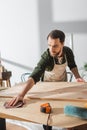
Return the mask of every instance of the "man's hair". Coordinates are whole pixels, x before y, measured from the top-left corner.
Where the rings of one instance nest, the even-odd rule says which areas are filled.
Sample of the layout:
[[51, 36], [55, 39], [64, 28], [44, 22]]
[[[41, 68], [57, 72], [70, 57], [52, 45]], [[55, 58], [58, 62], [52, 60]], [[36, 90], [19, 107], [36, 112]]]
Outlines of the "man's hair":
[[48, 34], [47, 39], [47, 41], [50, 36], [52, 39], [56, 39], [59, 38], [61, 43], [63, 43], [65, 40], [65, 35], [63, 31], [59, 30], [53, 30]]

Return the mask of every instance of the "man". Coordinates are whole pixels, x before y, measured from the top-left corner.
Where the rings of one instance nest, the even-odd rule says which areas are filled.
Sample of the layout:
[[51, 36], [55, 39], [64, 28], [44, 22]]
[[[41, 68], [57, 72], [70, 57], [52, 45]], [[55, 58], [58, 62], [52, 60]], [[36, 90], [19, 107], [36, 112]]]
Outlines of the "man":
[[[24, 100], [23, 99], [25, 95], [33, 86], [33, 85], [41, 79], [43, 81], [48, 81], [46, 82], [50, 81], [52, 82], [55, 81], [53, 82], [63, 81], [67, 81], [67, 77], [66, 68], [68, 66], [75, 77], [77, 81], [83, 82], [84, 81], [79, 74], [76, 63], [75, 64], [74, 56], [72, 50], [68, 47], [64, 46], [65, 36], [64, 32], [63, 32], [60, 30], [54, 30], [52, 31], [51, 31], [47, 37], [48, 44], [48, 48], [42, 55], [40, 60], [35, 68], [31, 74], [29, 78], [25, 84], [25, 85], [19, 95], [18, 95], [10, 101], [8, 105], [13, 106], [20, 100]], [[44, 124], [43, 126], [44, 130], [46, 130], [46, 126]], [[48, 130], [52, 130], [52, 127], [49, 126]]]

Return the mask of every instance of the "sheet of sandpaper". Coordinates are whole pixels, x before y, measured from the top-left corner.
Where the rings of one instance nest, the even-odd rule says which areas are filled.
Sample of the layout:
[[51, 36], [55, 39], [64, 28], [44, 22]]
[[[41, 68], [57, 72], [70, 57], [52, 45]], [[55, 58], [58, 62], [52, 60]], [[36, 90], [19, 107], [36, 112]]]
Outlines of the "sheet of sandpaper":
[[[33, 86], [31, 90], [25, 95], [29, 97], [40, 98], [50, 98], [48, 99], [52, 98], [56, 99], [58, 98], [77, 99], [87, 99], [87, 83], [73, 82], [38, 82], [37, 84]], [[5, 96], [9, 97], [12, 97], [18, 94], [23, 88], [23, 84], [19, 84], [7, 89], [7, 90], [0, 91], [0, 96], [7, 97]]]
[[50, 103], [50, 104], [52, 108], [52, 112], [50, 116], [49, 125], [61, 127], [65, 128], [69, 128], [80, 125], [85, 124], [87, 123], [87, 120], [83, 120], [79, 118], [75, 117], [71, 117], [64, 115], [63, 109], [65, 105], [69, 105], [69, 104], [78, 106], [83, 107], [84, 107], [84, 103], [82, 102], [71, 102], [61, 101], [63, 102], [59, 101], [45, 100], [26, 99], [25, 98], [25, 103], [22, 107], [18, 108], [11, 108], [7, 109], [4, 107], [4, 103], [10, 100], [10, 98], [0, 98], [0, 117], [3, 118], [7, 118], [17, 120], [32, 122], [34, 123], [47, 124], [47, 122], [48, 114], [47, 114], [40, 112], [40, 105], [46, 103], [46, 102]]

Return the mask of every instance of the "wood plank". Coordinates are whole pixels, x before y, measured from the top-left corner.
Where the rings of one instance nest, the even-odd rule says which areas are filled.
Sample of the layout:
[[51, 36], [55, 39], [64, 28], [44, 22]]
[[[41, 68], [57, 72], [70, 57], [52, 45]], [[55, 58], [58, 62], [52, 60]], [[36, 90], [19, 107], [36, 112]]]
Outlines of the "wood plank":
[[[72, 99], [79, 99], [76, 101], [80, 101], [81, 100], [82, 102], [83, 98], [85, 101], [87, 98], [87, 83], [83, 83], [71, 82], [41, 82], [37, 83], [35, 86], [34, 84], [33, 88], [25, 95], [31, 98], [33, 97], [34, 98], [43, 99], [45, 98], [62, 100], [66, 99], [65, 100], [69, 99], [75, 101]], [[23, 84], [19, 84], [19, 85], [14, 86], [6, 90], [0, 91], [0, 97], [11, 97], [15, 96], [22, 90], [23, 86]]]
[[[71, 128], [79, 125], [86, 124], [87, 122], [86, 120], [82, 120], [78, 118], [74, 117], [65, 116], [63, 110], [64, 106], [68, 104], [73, 105], [79, 106], [83, 106], [84, 108], [84, 103], [86, 102], [87, 98], [87, 83], [67, 82], [38, 82], [27, 94], [25, 98], [27, 97], [26, 102], [26, 104], [21, 108], [19, 108], [5, 109], [3, 105], [5, 101], [7, 101], [11, 99], [12, 97], [17, 95], [22, 89], [24, 84], [19, 84], [5, 90], [0, 91], [0, 117], [3, 118], [7, 118], [17, 120], [32, 122], [36, 123], [45, 124], [47, 123], [47, 119], [48, 115], [40, 112], [40, 105], [44, 103], [48, 102], [52, 105], [53, 111], [51, 115], [51, 121], [49, 125], [61, 127], [66, 128]], [[4, 98], [1, 98], [2, 97]]]
[[49, 125], [61, 127], [66, 128], [71, 128], [79, 125], [86, 124], [87, 122], [86, 120], [82, 120], [79, 118], [67, 116], [64, 115], [63, 109], [65, 105], [74, 105], [82, 107], [83, 106], [84, 108], [84, 103], [82, 102], [73, 102], [59, 101], [43, 100], [37, 100], [31, 99], [33, 100], [25, 99], [26, 103], [22, 108], [17, 108], [5, 109], [3, 105], [5, 101], [11, 100], [8, 98], [9, 99], [5, 98], [0, 98], [0, 116], [1, 118], [5, 118], [17, 120], [32, 122], [34, 123], [47, 124], [47, 122], [48, 114], [41, 113], [40, 110], [40, 105], [44, 103], [49, 102], [52, 107], [52, 111], [50, 120]]

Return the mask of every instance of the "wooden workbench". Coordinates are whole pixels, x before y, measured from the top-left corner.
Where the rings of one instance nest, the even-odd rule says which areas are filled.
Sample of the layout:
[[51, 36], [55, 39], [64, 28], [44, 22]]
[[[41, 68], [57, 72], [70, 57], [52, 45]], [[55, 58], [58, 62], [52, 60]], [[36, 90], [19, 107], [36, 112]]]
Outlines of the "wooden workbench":
[[10, 99], [14, 96], [18, 94], [21, 90], [23, 86], [23, 84], [22, 84], [15, 86], [12, 87], [5, 90], [0, 91], [0, 118], [6, 118], [18, 120], [31, 122], [43, 124], [47, 124], [47, 120], [48, 114], [41, 113], [40, 110], [40, 105], [44, 103], [48, 102], [51, 104], [52, 108], [51, 121], [50, 119], [49, 125], [61, 127], [66, 128], [70, 128], [84, 124], [86, 124], [87, 122], [87, 120], [83, 120], [79, 118], [75, 117], [68, 116], [64, 115], [64, 114], [63, 110], [65, 105], [70, 105], [68, 104], [84, 107], [84, 104], [87, 103], [87, 83], [80, 83], [70, 82], [72, 83], [66, 82], [39, 82], [26, 94], [25, 101], [26, 101], [25, 105], [21, 108], [19, 108], [5, 109], [3, 105], [5, 101], [11, 100]]

